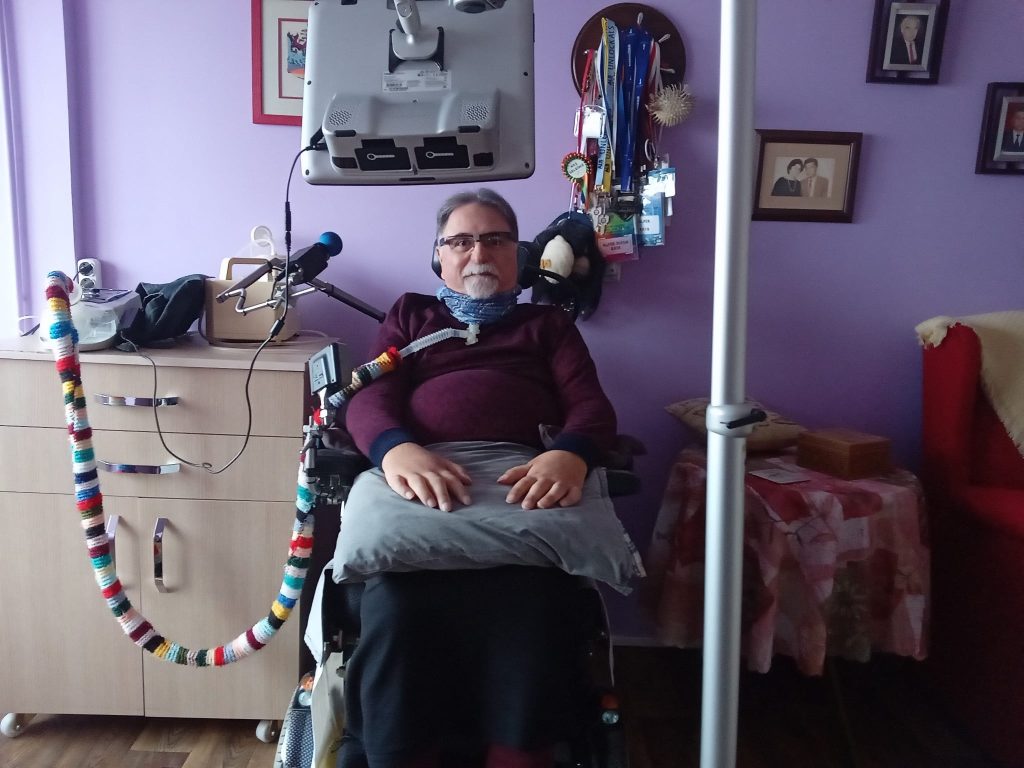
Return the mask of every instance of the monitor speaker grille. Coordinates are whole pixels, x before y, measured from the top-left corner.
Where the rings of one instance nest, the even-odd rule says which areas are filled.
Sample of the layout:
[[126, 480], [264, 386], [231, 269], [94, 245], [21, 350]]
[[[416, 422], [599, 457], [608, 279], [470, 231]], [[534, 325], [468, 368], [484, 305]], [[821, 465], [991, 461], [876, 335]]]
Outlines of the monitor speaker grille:
[[329, 124], [334, 127], [337, 128], [344, 126], [347, 122], [351, 120], [353, 116], [352, 112], [347, 109], [341, 108], [330, 111], [328, 116]]
[[479, 124], [487, 122], [489, 115], [489, 109], [486, 103], [476, 102], [463, 105], [462, 122], [470, 122]]

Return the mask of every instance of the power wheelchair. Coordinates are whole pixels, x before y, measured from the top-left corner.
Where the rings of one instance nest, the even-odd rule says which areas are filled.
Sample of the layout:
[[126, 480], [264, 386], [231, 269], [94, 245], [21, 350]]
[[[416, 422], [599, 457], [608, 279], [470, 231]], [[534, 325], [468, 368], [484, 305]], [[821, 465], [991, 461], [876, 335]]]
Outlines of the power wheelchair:
[[[287, 708], [278, 742], [274, 768], [325, 768], [340, 765], [340, 741], [344, 728], [344, 681], [346, 664], [359, 642], [362, 584], [336, 584], [329, 561], [340, 526], [341, 514], [321, 514], [309, 574], [320, 573], [318, 582], [308, 578], [301, 599], [301, 617], [308, 654], [303, 652], [301, 668], [306, 671]], [[556, 749], [555, 760], [559, 768], [625, 768], [628, 764], [623, 718], [616, 689], [608, 618], [600, 592], [593, 581], [580, 577], [574, 623], [579, 629], [578, 664], [571, 677], [576, 681], [570, 731]], [[317, 492], [318, 508], [337, 506], [341, 512], [357, 475], [369, 467], [371, 462], [333, 428], [335, 413], [330, 396], [338, 390], [339, 354], [329, 347], [309, 360], [310, 385], [315, 411], [307, 426], [303, 460], [307, 479]], [[644, 453], [643, 445], [631, 437], [619, 436], [615, 449], [603, 458], [610, 496], [617, 497], [637, 492], [640, 479], [632, 472], [633, 456]]]

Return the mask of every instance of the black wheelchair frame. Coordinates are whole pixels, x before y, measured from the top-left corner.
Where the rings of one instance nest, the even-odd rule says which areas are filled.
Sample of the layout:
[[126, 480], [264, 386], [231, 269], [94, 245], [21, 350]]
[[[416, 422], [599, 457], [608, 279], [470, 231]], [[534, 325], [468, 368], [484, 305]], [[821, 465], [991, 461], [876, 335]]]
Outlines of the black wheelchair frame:
[[[556, 765], [567, 768], [627, 768], [628, 760], [622, 710], [615, 687], [611, 637], [603, 601], [594, 582], [580, 577], [579, 611], [575, 619], [580, 631], [579, 697], [572, 718], [572, 733], [556, 748]], [[370, 467], [370, 461], [351, 444], [328, 448], [325, 439], [336, 415], [328, 397], [339, 389], [339, 351], [332, 345], [310, 359], [310, 384], [317, 412], [311, 417], [305, 430], [304, 465], [307, 479], [315, 489], [319, 507], [337, 505], [343, 510], [349, 491], [359, 473]], [[341, 659], [340, 677], [359, 640], [359, 618], [363, 584], [336, 584], [326, 564], [333, 553], [333, 543], [340, 529], [340, 514], [318, 516], [309, 576], [322, 574], [323, 588], [320, 663]], [[642, 443], [628, 436], [619, 436], [614, 450], [607, 453], [602, 462], [606, 472], [610, 496], [619, 497], [637, 492], [640, 480], [632, 471], [633, 457], [645, 453]], [[300, 611], [302, 627], [306, 627], [317, 581], [308, 577], [301, 596]], [[304, 647], [300, 667], [306, 673], [318, 663]], [[283, 743], [287, 738], [312, 741], [311, 722], [307, 717], [308, 733], [280, 735]], [[290, 716], [300, 697], [297, 691], [284, 721], [297, 722]], [[275, 765], [294, 767], [279, 760]]]

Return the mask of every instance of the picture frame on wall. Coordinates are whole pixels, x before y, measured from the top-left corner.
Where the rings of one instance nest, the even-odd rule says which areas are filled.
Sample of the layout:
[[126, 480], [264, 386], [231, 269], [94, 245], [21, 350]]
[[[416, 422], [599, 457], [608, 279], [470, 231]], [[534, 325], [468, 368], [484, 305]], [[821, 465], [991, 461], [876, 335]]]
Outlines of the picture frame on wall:
[[313, 0], [251, 0], [253, 122], [262, 124], [301, 125], [308, 10]]
[[932, 84], [938, 82], [949, 4], [949, 0], [937, 0], [930, 2], [895, 2], [891, 0], [876, 0], [872, 24], [866, 82], [885, 83]]
[[979, 174], [1024, 174], [1024, 82], [990, 82], [987, 87], [981, 127], [975, 172]]
[[860, 150], [863, 134], [858, 132], [831, 132], [758, 129], [756, 133], [759, 141], [752, 218], [758, 220], [833, 222], [850, 223], [853, 216]]

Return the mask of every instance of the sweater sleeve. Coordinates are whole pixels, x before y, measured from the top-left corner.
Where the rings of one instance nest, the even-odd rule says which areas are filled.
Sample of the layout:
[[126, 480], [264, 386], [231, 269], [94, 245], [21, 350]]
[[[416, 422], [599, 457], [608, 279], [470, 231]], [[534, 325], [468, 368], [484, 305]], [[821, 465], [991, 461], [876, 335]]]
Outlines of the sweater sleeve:
[[[406, 406], [411, 385], [409, 373], [400, 363], [396, 369], [367, 384], [352, 397], [345, 414], [345, 426], [359, 450], [370, 458], [371, 462], [379, 467], [384, 455], [396, 445], [414, 440], [406, 425]], [[372, 353], [374, 358], [391, 347], [400, 349], [410, 342], [410, 332], [406, 308], [408, 296], [403, 296], [392, 307], [381, 326]]]
[[614, 408], [601, 387], [595, 365], [584, 340], [578, 329], [564, 313], [559, 312], [555, 322], [558, 326], [551, 335], [554, 340], [550, 353], [550, 363], [565, 418], [561, 431], [549, 448], [571, 451], [579, 455], [592, 467], [613, 444], [618, 426]]

